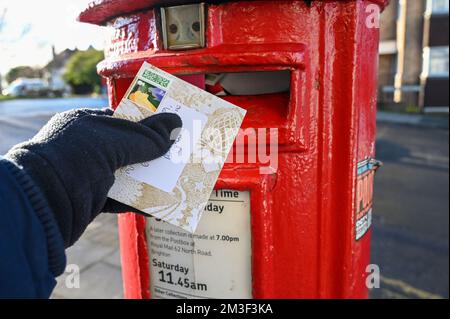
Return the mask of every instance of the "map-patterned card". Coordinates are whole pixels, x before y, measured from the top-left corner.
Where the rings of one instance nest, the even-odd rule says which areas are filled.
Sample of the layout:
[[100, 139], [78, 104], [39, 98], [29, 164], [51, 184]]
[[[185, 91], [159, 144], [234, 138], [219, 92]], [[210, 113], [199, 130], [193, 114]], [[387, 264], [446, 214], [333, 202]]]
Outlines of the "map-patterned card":
[[247, 111], [196, 87], [145, 62], [140, 69], [115, 111], [114, 116], [133, 121], [139, 121], [154, 114], [165, 112], [177, 113], [181, 117], [183, 124], [181, 131], [169, 152], [162, 157], [149, 162], [128, 166], [120, 169], [115, 173], [116, 180], [108, 195], [111, 198], [138, 209], [143, 212], [161, 219], [192, 233], [195, 231], [214, 186]]

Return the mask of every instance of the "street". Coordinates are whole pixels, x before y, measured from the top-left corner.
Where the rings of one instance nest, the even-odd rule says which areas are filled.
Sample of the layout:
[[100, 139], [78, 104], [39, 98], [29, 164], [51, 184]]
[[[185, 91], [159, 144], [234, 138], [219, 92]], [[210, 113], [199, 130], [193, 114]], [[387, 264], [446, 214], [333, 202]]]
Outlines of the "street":
[[380, 266], [381, 274], [381, 289], [374, 289], [371, 294], [373, 298], [413, 298], [448, 297], [449, 293], [449, 245], [449, 138], [448, 129], [431, 128], [383, 123], [378, 123], [377, 146], [377, 158], [385, 164], [377, 173], [375, 180], [374, 216], [372, 244], [372, 262]]
[[[376, 174], [375, 187], [372, 247], [372, 263], [379, 265], [381, 272], [381, 288], [371, 290], [371, 298], [436, 298], [449, 296], [448, 256], [449, 244], [449, 139], [448, 128], [435, 128], [428, 126], [389, 124], [388, 117], [378, 124], [377, 149], [377, 158], [385, 164]], [[75, 245], [67, 250], [69, 264], [76, 264], [80, 269], [80, 289], [68, 289], [65, 284], [66, 273], [60, 277], [52, 298], [122, 298], [122, 292], [116, 216], [105, 214], [99, 216]], [[0, 102], [0, 154], [4, 154], [11, 146], [33, 136], [54, 112], [81, 106], [100, 107], [108, 105], [105, 99], [72, 99], [61, 104], [56, 101], [41, 100]]]
[[69, 110], [75, 108], [89, 107], [90, 108], [100, 108], [109, 106], [106, 98], [75, 97], [77, 98], [36, 99], [21, 99], [5, 101], [0, 101], [0, 155], [4, 154], [13, 145], [26, 140], [32, 137], [48, 120], [55, 113]]

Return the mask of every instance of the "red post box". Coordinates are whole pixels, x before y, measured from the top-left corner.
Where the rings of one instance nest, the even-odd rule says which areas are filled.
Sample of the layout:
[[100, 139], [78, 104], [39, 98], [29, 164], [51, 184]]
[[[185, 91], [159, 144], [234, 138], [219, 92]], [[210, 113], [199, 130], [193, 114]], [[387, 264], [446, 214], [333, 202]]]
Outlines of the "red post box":
[[[107, 79], [111, 107], [116, 107], [142, 63], [146, 61], [175, 75], [225, 75], [230, 80], [218, 89], [214, 81], [212, 93], [225, 92], [223, 98], [248, 110], [242, 128], [253, 128], [262, 135], [242, 133], [221, 173], [207, 209], [220, 215], [220, 208], [229, 215], [226, 223], [217, 222], [203, 229], [211, 239], [222, 243], [195, 244], [207, 248], [192, 253], [191, 263], [195, 266], [195, 280], [183, 277], [187, 264], [164, 261], [165, 253], [177, 258], [175, 231], [156, 227], [152, 219], [130, 213], [119, 216], [120, 245], [125, 298], [179, 297], [328, 298], [367, 298], [366, 268], [370, 261], [371, 213], [375, 144], [377, 71], [378, 65], [379, 13], [388, 2], [383, 0], [313, 1], [288, 0], [272, 1], [205, 1], [103, 0], [96, 2], [80, 14], [79, 21], [108, 26], [111, 31], [105, 51], [105, 60], [98, 65], [98, 72]], [[251, 158], [249, 150], [262, 149], [266, 152], [276, 143], [279, 151], [275, 163], [264, 162], [260, 157]], [[166, 234], [161, 239], [155, 232]], [[164, 240], [175, 243], [164, 244]], [[244, 160], [236, 161], [242, 155]]]

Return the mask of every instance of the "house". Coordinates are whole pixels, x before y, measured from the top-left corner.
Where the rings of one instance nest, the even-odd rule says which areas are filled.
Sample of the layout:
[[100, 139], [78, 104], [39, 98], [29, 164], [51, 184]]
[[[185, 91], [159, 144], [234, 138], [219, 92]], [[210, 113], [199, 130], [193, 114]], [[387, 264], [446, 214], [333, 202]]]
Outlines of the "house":
[[399, 109], [406, 109], [410, 107], [417, 107], [420, 111], [429, 113], [434, 112], [449, 113], [449, 95], [448, 91], [449, 81], [449, 0], [393, 0], [383, 13], [381, 18], [379, 76], [379, 102], [382, 107], [390, 106]]
[[52, 50], [53, 59], [43, 68], [44, 79], [48, 81], [49, 86], [54, 93], [59, 94], [66, 94], [71, 92], [71, 89], [69, 85], [67, 85], [63, 78], [64, 73], [66, 65], [69, 59], [72, 55], [78, 51], [77, 49], [71, 50], [72, 49], [67, 49], [57, 54], [53, 45]]

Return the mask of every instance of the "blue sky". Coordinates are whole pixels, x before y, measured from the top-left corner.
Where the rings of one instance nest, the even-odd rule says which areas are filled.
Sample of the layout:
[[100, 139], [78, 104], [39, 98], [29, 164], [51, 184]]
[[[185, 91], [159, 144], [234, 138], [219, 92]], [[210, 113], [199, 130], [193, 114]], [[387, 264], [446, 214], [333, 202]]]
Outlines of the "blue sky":
[[0, 73], [4, 75], [11, 67], [20, 65], [43, 66], [51, 59], [52, 45], [55, 45], [56, 51], [59, 52], [67, 48], [74, 48], [85, 49], [91, 45], [98, 49], [103, 49], [103, 41], [105, 34], [105, 28], [77, 22], [76, 18], [78, 14], [91, 0], [0, 0], [0, 21], [4, 21], [0, 27]]

